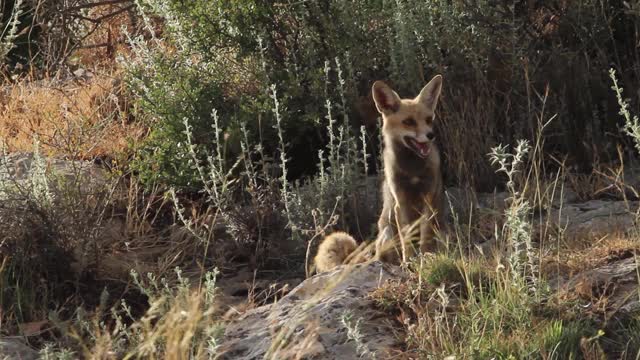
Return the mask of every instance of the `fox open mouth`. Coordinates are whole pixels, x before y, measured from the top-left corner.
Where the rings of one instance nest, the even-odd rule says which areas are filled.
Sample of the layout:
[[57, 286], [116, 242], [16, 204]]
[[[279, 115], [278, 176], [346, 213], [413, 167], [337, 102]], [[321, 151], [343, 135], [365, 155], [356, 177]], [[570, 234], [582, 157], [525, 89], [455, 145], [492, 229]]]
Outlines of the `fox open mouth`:
[[426, 158], [429, 154], [431, 149], [430, 150], [430, 146], [429, 142], [419, 142], [413, 138], [409, 136], [405, 137], [405, 141], [409, 146], [416, 154], [422, 158]]

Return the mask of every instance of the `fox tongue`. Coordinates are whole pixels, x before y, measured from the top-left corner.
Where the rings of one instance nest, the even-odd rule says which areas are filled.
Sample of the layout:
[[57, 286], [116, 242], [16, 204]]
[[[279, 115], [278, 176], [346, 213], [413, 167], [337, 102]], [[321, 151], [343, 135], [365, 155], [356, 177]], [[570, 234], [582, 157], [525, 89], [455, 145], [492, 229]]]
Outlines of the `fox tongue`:
[[415, 141], [414, 140], [414, 144], [422, 157], [428, 155], [429, 151], [429, 144], [427, 143], [422, 143]]

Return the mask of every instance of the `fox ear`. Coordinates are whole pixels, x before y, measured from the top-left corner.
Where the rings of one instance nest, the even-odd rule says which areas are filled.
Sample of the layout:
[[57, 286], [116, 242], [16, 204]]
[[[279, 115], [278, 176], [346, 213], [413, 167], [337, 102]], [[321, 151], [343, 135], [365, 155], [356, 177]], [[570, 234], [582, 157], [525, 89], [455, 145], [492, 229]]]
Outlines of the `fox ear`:
[[400, 98], [397, 93], [390, 88], [387, 84], [382, 81], [376, 81], [372, 87], [372, 93], [375, 104], [378, 111], [382, 114], [388, 115], [396, 112], [399, 108], [401, 103]]
[[436, 108], [441, 91], [442, 87], [442, 75], [437, 75], [430, 80], [430, 81], [421, 91], [417, 98], [421, 102], [429, 108], [433, 110]]

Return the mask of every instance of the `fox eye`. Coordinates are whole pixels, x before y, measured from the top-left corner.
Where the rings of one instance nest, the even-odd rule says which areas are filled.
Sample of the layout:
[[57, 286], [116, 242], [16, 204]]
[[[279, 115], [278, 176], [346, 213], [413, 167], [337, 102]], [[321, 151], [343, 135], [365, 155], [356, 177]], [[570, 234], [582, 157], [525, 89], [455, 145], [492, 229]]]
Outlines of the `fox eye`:
[[412, 118], [406, 118], [408, 119], [404, 119], [402, 122], [404, 125], [414, 127], [416, 126], [416, 121]]

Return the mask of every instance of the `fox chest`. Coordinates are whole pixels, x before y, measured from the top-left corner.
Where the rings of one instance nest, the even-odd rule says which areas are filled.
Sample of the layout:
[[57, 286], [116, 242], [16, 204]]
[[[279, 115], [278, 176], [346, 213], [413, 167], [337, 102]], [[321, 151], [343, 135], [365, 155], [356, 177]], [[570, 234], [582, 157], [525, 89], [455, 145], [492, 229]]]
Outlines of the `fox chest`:
[[424, 175], [422, 176], [415, 175], [413, 176], [397, 176], [394, 180], [394, 190], [398, 197], [399, 205], [413, 213], [417, 216], [423, 211], [425, 207], [432, 202], [433, 197], [437, 190], [437, 181], [432, 177]]
[[438, 182], [435, 174], [425, 169], [426, 170], [415, 173], [410, 173], [396, 172], [391, 174], [391, 182], [394, 186], [395, 192], [402, 192], [413, 197], [418, 197], [423, 198], [428, 194], [433, 192]]

